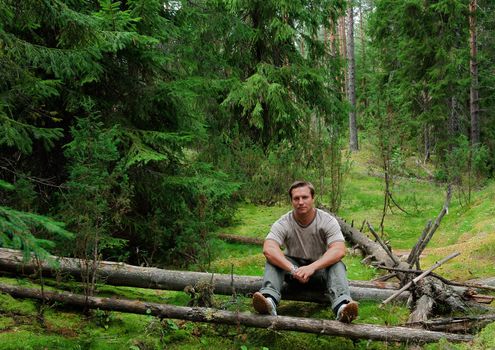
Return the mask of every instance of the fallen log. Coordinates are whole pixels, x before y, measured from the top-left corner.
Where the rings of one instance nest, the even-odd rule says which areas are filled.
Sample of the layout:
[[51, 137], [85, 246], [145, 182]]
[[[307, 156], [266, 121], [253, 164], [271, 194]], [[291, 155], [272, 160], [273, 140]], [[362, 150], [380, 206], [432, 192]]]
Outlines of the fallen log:
[[394, 262], [381, 246], [380, 244], [371, 240], [367, 236], [357, 229], [348, 224], [341, 218], [332, 213], [331, 213], [337, 220], [341, 228], [341, 230], [347, 242], [353, 246], [357, 246], [365, 253], [364, 255], [368, 257], [372, 257], [375, 261], [379, 262], [379, 264], [387, 266], [395, 266]]
[[[179, 291], [183, 291], [188, 286], [194, 286], [201, 282], [212, 282], [215, 294], [226, 295], [238, 294], [243, 295], [249, 295], [261, 289], [262, 277], [245, 276], [184, 271], [165, 270], [157, 268], [143, 267], [108, 261], [100, 261], [98, 264], [97, 273], [99, 281], [111, 285]], [[379, 282], [350, 281], [351, 296], [356, 300], [364, 299], [382, 301], [392, 295], [397, 289], [397, 284], [390, 284]], [[42, 262], [40, 267], [44, 276], [68, 275], [78, 280], [81, 280], [81, 266], [87, 266], [78, 259], [52, 256], [50, 260], [57, 264]], [[24, 262], [22, 252], [10, 249], [0, 248], [0, 271], [5, 271], [24, 274], [31, 274], [36, 270], [37, 266], [32, 260]], [[296, 291], [285, 288], [282, 293], [285, 300], [307, 301], [311, 302], [328, 303], [328, 299], [322, 292], [315, 290]], [[409, 292], [400, 297], [402, 302], [408, 299]], [[58, 265], [55, 269], [54, 265]]]
[[[451, 281], [439, 275], [432, 272], [429, 275], [434, 277], [438, 279], [442, 282], [451, 286], [453, 286], [452, 288], [460, 293], [467, 299], [471, 299], [478, 303], [486, 304], [490, 304], [494, 299], [495, 301], [495, 296], [488, 295], [478, 294], [477, 290], [488, 290], [495, 291], [495, 287], [474, 283], [460, 283]], [[380, 269], [385, 269], [391, 271], [395, 271], [419, 275], [425, 272], [421, 270], [404, 269], [379, 266], [375, 266]], [[465, 287], [468, 288], [464, 290], [460, 290], [456, 287]]]
[[403, 327], [396, 327], [360, 324], [345, 324], [337, 321], [329, 320], [282, 316], [264, 316], [255, 314], [226, 311], [211, 308], [193, 307], [184, 307], [132, 300], [92, 297], [64, 292], [46, 292], [42, 293], [38, 290], [0, 284], [0, 291], [11, 295], [15, 297], [32, 298], [49, 302], [57, 302], [79, 307], [156, 316], [162, 318], [181, 319], [196, 322], [216, 323], [232, 325], [237, 325], [275, 330], [287, 330], [324, 335], [339, 336], [355, 339], [368, 339], [381, 341], [396, 342], [419, 343], [434, 342], [444, 339], [454, 342], [470, 341], [474, 338], [470, 335], [455, 334]]
[[418, 327], [430, 330], [445, 332], [464, 333], [472, 333], [477, 331], [490, 323], [495, 322], [495, 314], [487, 314], [489, 315], [472, 316], [458, 317], [437, 319], [427, 320], [422, 322], [412, 323], [407, 324], [408, 327]]
[[218, 238], [228, 242], [235, 243], [249, 244], [262, 246], [264, 242], [264, 239], [255, 237], [249, 237], [237, 235], [221, 233], [217, 235]]
[[495, 290], [495, 277], [490, 277], [486, 278], [480, 279], [469, 280], [465, 282], [466, 285], [474, 287], [481, 285], [485, 287], [494, 288], [493, 290]]

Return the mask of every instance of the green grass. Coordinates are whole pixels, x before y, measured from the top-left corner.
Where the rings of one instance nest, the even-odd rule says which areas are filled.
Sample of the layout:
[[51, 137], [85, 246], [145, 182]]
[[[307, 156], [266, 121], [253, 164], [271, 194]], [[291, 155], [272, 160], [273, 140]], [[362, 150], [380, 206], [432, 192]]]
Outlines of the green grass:
[[0, 348], [3, 350], [19, 350], [21, 349], [26, 350], [59, 349], [81, 349], [78, 343], [74, 343], [73, 339], [51, 334], [40, 334], [34, 331], [36, 329], [20, 329], [12, 331], [0, 333]]
[[287, 201], [288, 204], [269, 207], [265, 206], [259, 206], [252, 204], [243, 204], [236, 213], [234, 225], [221, 231], [226, 233], [235, 234], [252, 237], [264, 238], [268, 233], [272, 224], [281, 216], [290, 210], [290, 205]]

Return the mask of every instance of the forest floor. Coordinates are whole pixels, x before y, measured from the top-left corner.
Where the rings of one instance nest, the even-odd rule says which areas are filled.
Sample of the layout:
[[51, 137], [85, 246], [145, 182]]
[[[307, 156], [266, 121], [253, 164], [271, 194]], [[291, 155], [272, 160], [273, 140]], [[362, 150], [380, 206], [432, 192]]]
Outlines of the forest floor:
[[[113, 312], [96, 311], [90, 316], [85, 316], [76, 310], [55, 305], [45, 305], [42, 319], [39, 312], [41, 305], [30, 300], [23, 300], [0, 294], [0, 349], [181, 349], [238, 349], [242, 350], [311, 349], [408, 349], [414, 347], [406, 344], [390, 344], [367, 340], [353, 341], [344, 338], [220, 325], [211, 325]], [[460, 251], [461, 255], [436, 271], [443, 276], [458, 281], [495, 276], [495, 182], [490, 182], [473, 192], [470, 203], [466, 204], [462, 197], [454, 196], [449, 211], [421, 259], [422, 267], [429, 267], [436, 261], [454, 251]], [[397, 252], [406, 253], [415, 243], [427, 221], [436, 217], [444, 202], [445, 186], [426, 180], [428, 172], [413, 163], [407, 169], [412, 174], [422, 173], [422, 178], [403, 176], [396, 181], [392, 189], [396, 200], [408, 214], [395, 209], [387, 214], [384, 221], [384, 235]], [[380, 223], [383, 197], [383, 180], [365, 152], [361, 152], [352, 159], [353, 165], [346, 178], [345, 191], [338, 215], [360, 227], [366, 219], [377, 229]], [[212, 241], [212, 260], [206, 270], [211, 272], [261, 276], [263, 272], [264, 260], [260, 246], [228, 243], [214, 237]], [[220, 230], [225, 233], [264, 238], [272, 223], [290, 209], [289, 203], [268, 207], [244, 203], [238, 209], [235, 225]], [[182, 305], [187, 305], [188, 296], [184, 293], [98, 285], [98, 295]], [[408, 309], [401, 304], [391, 304], [380, 310], [377, 302], [363, 300], [360, 304], [360, 316], [356, 323], [399, 325], [407, 321]], [[424, 345], [423, 349], [451, 349], [474, 350], [495, 349], [495, 322], [478, 334], [473, 344], [452, 344], [444, 342]], [[328, 306], [306, 303], [283, 301], [278, 310], [281, 315], [334, 319]], [[349, 255], [345, 257], [349, 279], [368, 280], [378, 276], [383, 272], [361, 264], [360, 257]], [[241, 297], [234, 301], [229, 297], [215, 296], [216, 306], [245, 311], [252, 311], [250, 299]], [[0, 282], [26, 286], [36, 286], [36, 281], [0, 276]], [[48, 288], [75, 290], [73, 282], [62, 284], [47, 280]], [[328, 198], [324, 191], [318, 199], [323, 205]]]

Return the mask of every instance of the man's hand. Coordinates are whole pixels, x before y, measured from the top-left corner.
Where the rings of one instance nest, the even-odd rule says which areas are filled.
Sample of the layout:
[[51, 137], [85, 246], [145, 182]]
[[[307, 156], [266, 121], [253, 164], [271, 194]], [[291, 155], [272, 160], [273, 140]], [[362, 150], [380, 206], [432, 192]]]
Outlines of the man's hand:
[[329, 245], [327, 250], [321, 258], [309, 265], [304, 266], [300, 267], [293, 273], [293, 277], [297, 280], [302, 283], [307, 283], [312, 275], [319, 269], [323, 269], [329, 266], [334, 264], [342, 259], [345, 254], [345, 246], [344, 242], [335, 242]]
[[307, 283], [312, 275], [316, 272], [316, 269], [311, 266], [312, 265], [308, 265], [306, 266], [302, 266], [298, 268], [297, 269], [293, 274], [292, 276], [301, 283]]

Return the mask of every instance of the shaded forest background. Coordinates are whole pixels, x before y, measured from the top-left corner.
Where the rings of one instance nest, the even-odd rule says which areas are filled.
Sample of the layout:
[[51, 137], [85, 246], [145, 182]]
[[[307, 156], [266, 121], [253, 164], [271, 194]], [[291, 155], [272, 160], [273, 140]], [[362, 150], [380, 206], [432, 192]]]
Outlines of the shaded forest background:
[[[487, 0], [321, 1], [266, 0], [164, 1], [149, 0], [101, 1], [66, 0], [26, 1], [0, 0], [0, 246], [22, 249], [42, 257], [48, 252], [60, 255], [130, 262], [134, 264], [173, 266], [202, 265], [211, 258], [210, 233], [232, 221], [237, 202], [272, 204], [284, 199], [287, 186], [295, 179], [306, 178], [316, 184], [326, 206], [338, 213], [346, 172], [351, 165], [347, 152], [357, 152], [362, 145], [373, 149], [371, 162], [379, 165], [384, 175], [384, 215], [392, 205], [395, 176], [421, 177], [453, 186], [460, 201], [468, 206], [471, 192], [493, 176], [495, 168], [495, 22], [493, 2]], [[414, 160], [425, 172], [406, 173], [404, 163]]]

